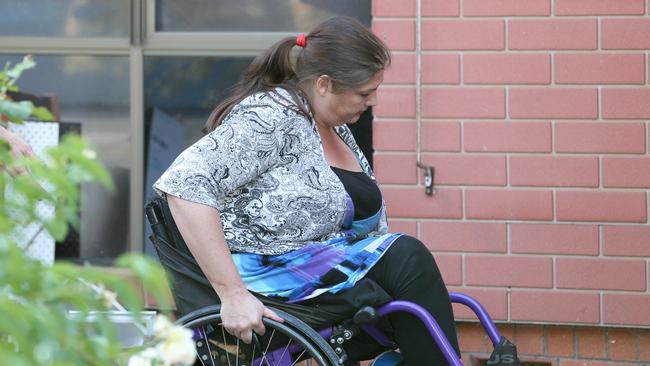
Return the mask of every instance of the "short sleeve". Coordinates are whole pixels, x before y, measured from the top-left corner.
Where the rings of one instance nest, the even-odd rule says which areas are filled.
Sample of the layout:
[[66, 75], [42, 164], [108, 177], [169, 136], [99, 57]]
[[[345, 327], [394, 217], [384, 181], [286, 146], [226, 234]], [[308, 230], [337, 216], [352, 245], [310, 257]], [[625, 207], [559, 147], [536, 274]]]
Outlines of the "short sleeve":
[[283, 124], [287, 123], [286, 119], [290, 117], [286, 111], [286, 107], [274, 102], [269, 98], [262, 98], [261, 103], [249, 102], [237, 105], [221, 125], [181, 153], [153, 187], [160, 193], [166, 193], [186, 200], [203, 204], [219, 209], [223, 208], [221, 203], [226, 195], [258, 177], [279, 162], [280, 136]]

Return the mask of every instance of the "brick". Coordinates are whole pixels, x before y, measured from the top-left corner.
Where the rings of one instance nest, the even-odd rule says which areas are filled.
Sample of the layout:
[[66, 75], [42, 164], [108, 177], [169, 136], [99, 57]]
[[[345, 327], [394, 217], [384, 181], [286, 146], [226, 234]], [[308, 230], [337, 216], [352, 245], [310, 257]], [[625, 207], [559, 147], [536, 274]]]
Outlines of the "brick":
[[541, 190], [516, 190], [494, 189], [475, 189], [466, 191], [466, 212], [467, 218], [482, 219], [525, 220], [551, 220], [553, 216], [552, 192]]
[[647, 326], [650, 322], [650, 295], [646, 294], [625, 294], [605, 293], [603, 296], [603, 319], [604, 323], [609, 324], [638, 325]]
[[466, 151], [471, 152], [551, 152], [551, 124], [547, 122], [518, 122], [515, 123], [511, 122], [464, 122], [464, 147]]
[[422, 83], [443, 84], [460, 84], [460, 56], [456, 54], [422, 54], [421, 61]]
[[375, 120], [373, 123], [373, 146], [376, 151], [414, 151], [416, 147], [416, 123], [411, 121], [379, 120]]
[[417, 230], [417, 222], [413, 220], [401, 220], [389, 219], [388, 222], [389, 231], [396, 233], [404, 233], [414, 237], [418, 237]]
[[[435, 167], [435, 184], [450, 185], [481, 185], [506, 186], [506, 161], [505, 156], [482, 156], [460, 155], [427, 155], [422, 155], [422, 162], [426, 165]], [[424, 171], [420, 171], [421, 178]]]
[[644, 13], [644, 0], [555, 0], [554, 9], [555, 15], [635, 15]]
[[374, 114], [379, 117], [415, 117], [415, 88], [411, 87], [399, 87], [383, 86], [378, 89], [378, 104], [373, 109]]
[[524, 355], [542, 355], [544, 352], [544, 328], [541, 326], [521, 325], [516, 327], [516, 342], [518, 353]]
[[454, 17], [460, 15], [460, 11], [459, 0], [422, 0], [421, 9], [423, 16], [438, 16], [442, 17], [447, 16]]
[[559, 84], [644, 84], [644, 54], [554, 54], [555, 72], [555, 81]]
[[646, 264], [644, 260], [614, 259], [607, 259], [561, 258], [556, 258], [556, 286], [559, 288], [610, 290], [619, 290], [642, 291], [646, 290]]
[[[371, 9], [373, 17], [380, 17], [384, 16], [393, 17], [412, 17], [416, 15], [416, 4], [415, 0], [411, 0], [401, 1], [397, 7], [396, 3], [392, 0], [372, 0]], [[458, 16], [460, 12], [459, 7], [458, 0], [423, 0], [421, 10], [423, 16], [437, 16], [441, 17], [448, 16]]]
[[650, 226], [612, 226], [604, 225], [602, 229], [603, 253], [608, 256], [629, 256], [650, 257]]
[[371, 0], [371, 13], [373, 17], [377, 17], [388, 16], [392, 17], [409, 16], [415, 16], [416, 12], [416, 0], [401, 0], [399, 6], [395, 6], [394, 0]]
[[635, 331], [627, 329], [608, 329], [607, 334], [607, 344], [608, 358], [615, 360], [619, 360], [636, 361], [636, 350], [637, 336]]
[[564, 153], [643, 153], [646, 151], [645, 140], [645, 127], [643, 123], [622, 123], [590, 122], [586, 123], [576, 122], [568, 122], [564, 123], [556, 123], [555, 127], [556, 139], [555, 147], [557, 152]]
[[459, 323], [457, 326], [457, 330], [460, 348], [465, 352], [486, 352], [488, 348], [487, 349], [488, 340], [484, 330], [479, 323]]
[[594, 157], [539, 156], [511, 156], [509, 161], [510, 183], [514, 186], [548, 186], [571, 187], [598, 187], [599, 181], [598, 158]]
[[650, 188], [650, 158], [646, 157], [605, 157], [602, 159], [603, 179], [603, 185], [606, 187], [645, 188]]
[[575, 360], [570, 360], [562, 359], [559, 366], [636, 366], [640, 365], [636, 362], [623, 362], [619, 361], [613, 362], [601, 361], [585, 359]]
[[[487, 309], [489, 309], [490, 316], [495, 320], [507, 320], [507, 293], [505, 289], [470, 288], [464, 287], [462, 288], [449, 288], [449, 292], [458, 292], [469, 296], [475, 299]], [[453, 306], [454, 312], [455, 319], [477, 319], [477, 315], [467, 306], [460, 304], [454, 304]]]
[[506, 256], [466, 255], [465, 260], [465, 280], [467, 285], [496, 286], [521, 287], [549, 288], [553, 285], [552, 262], [550, 258], [534, 257]]
[[417, 175], [416, 158], [414, 154], [375, 153], [374, 158], [374, 171], [378, 182], [384, 184], [388, 183], [397, 184], [417, 184]]
[[578, 357], [585, 358], [605, 358], [605, 334], [602, 328], [576, 328], [576, 334], [578, 350]]
[[459, 189], [437, 188], [433, 196], [426, 196], [423, 187], [399, 187], [383, 186], [382, 190], [385, 202], [386, 202], [388, 215], [395, 218], [399, 217], [406, 218], [461, 218], [462, 212], [461, 192]]
[[516, 341], [515, 331], [516, 325], [512, 323], [502, 323], [504, 324], [499, 324], [499, 331], [501, 335], [512, 341]]
[[422, 117], [447, 118], [505, 118], [505, 94], [503, 88], [478, 88], [457, 87], [453, 88], [422, 88]]
[[476, 16], [546, 16], [550, 15], [550, 0], [464, 0], [463, 7], [463, 15], [467, 17]]
[[436, 221], [432, 222], [420, 222], [420, 238], [431, 251], [478, 252], [486, 252], [505, 253], [506, 249], [506, 226], [502, 223], [453, 222]]
[[510, 224], [510, 235], [511, 249], [513, 253], [546, 254], [587, 255], [599, 255], [599, 242], [598, 227], [594, 225], [552, 224]]
[[459, 255], [447, 255], [435, 254], [435, 260], [439, 268], [443, 278], [446, 285], [462, 285], [462, 257]]
[[618, 118], [625, 119], [641, 119], [650, 118], [650, 88], [604, 88], [602, 91], [602, 108], [603, 118], [612, 119]]
[[542, 54], [465, 54], [463, 61], [463, 70], [464, 80], [466, 84], [549, 84], [551, 80], [550, 72], [551, 68], [550, 63], [550, 56]]
[[591, 88], [511, 88], [509, 92], [510, 117], [515, 118], [596, 118], [598, 115], [598, 96], [597, 89]]
[[421, 126], [421, 147], [422, 151], [449, 152], [460, 152], [461, 140], [460, 123], [456, 122], [438, 121], [422, 121]]
[[412, 20], [388, 20], [376, 19], [372, 21], [372, 29], [375, 34], [386, 43], [386, 44], [391, 51], [403, 50], [412, 51], [415, 49], [415, 22]]
[[598, 44], [597, 21], [594, 19], [515, 19], [509, 21], [508, 30], [509, 48], [513, 50], [592, 50], [597, 48]]
[[590, 292], [579, 292], [573, 291], [567, 292], [555, 290], [541, 291], [535, 291], [513, 290], [511, 294], [511, 319], [517, 321], [533, 321], [552, 322], [575, 323], [599, 323], [600, 306], [599, 294]]
[[550, 327], [546, 327], [547, 354], [550, 356], [555, 356], [574, 357], [576, 353], [574, 346], [574, 331], [572, 328], [564, 327]]
[[383, 82], [386, 84], [395, 83], [415, 83], [415, 54], [391, 54], [391, 63], [385, 70]]
[[639, 339], [639, 359], [643, 361], [650, 361], [650, 330], [641, 330], [638, 335]]
[[646, 192], [591, 191], [556, 191], [556, 213], [558, 221], [587, 221], [632, 222], [640, 222], [644, 223], [647, 221]]
[[601, 25], [602, 49], [624, 49], [628, 50], [635, 49], [650, 49], [650, 37], [647, 35], [650, 34], [650, 19], [646, 18], [636, 18], [632, 19], [627, 18], [623, 19], [603, 19]]
[[503, 50], [505, 46], [505, 25], [503, 20], [422, 20], [422, 46], [423, 50]]

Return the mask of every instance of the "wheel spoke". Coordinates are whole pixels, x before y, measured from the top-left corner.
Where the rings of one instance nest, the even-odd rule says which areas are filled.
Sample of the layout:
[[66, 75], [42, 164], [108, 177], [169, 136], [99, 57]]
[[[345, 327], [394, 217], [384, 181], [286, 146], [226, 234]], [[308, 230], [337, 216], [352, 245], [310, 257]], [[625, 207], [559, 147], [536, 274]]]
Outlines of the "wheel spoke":
[[306, 349], [303, 349], [303, 351], [301, 353], [291, 365], [292, 366], [294, 366], [301, 358], [304, 354], [306, 351]]
[[224, 342], [225, 347], [224, 348], [226, 355], [228, 366], [232, 365], [231, 364], [228, 349], [228, 345], [223, 324], [220, 324], [220, 326]]
[[289, 341], [285, 347], [278, 361], [277, 361], [281, 366], [281, 362], [284, 356], [289, 348], [290, 344], [291, 344], [292, 340], [293, 339], [289, 338]]
[[262, 354], [262, 358], [261, 362], [266, 360], [267, 364], [267, 366], [271, 366], [269, 363], [268, 358], [267, 360], [266, 356], [272, 340], [275, 334], [275, 329], [273, 329], [270, 339], [268, 341], [266, 348], [263, 352]]
[[[210, 348], [210, 344], [207, 333], [204, 325], [201, 328], [201, 333], [207, 349], [208, 351], [208, 356], [211, 362], [212, 366], [215, 366], [213, 357], [212, 356], [212, 352]], [[199, 357], [201, 361], [202, 365], [206, 365], [203, 361], [202, 357], [199, 356]]]
[[238, 337], [237, 339], [236, 356], [236, 366], [239, 366], [239, 351], [240, 341]]

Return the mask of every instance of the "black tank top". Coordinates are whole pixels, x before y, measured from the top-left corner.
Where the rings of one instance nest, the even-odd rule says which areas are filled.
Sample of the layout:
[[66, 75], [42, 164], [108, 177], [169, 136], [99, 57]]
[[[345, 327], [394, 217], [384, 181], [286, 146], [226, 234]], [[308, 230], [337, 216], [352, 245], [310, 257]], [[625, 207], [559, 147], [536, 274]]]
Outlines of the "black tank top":
[[352, 200], [354, 207], [354, 220], [361, 220], [369, 217], [375, 214], [380, 210], [382, 201], [381, 193], [376, 183], [367, 175], [363, 172], [356, 172], [338, 168], [332, 166], [331, 168], [339, 178], [343, 184], [345, 189]]

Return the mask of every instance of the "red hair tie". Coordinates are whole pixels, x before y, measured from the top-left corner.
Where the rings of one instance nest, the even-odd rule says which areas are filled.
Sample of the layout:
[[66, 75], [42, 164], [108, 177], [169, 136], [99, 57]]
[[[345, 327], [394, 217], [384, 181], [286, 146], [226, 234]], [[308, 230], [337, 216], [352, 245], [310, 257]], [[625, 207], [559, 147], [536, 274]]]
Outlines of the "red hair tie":
[[296, 39], [295, 44], [303, 48], [305, 48], [306, 44], [306, 34], [302, 33], [296, 37]]

